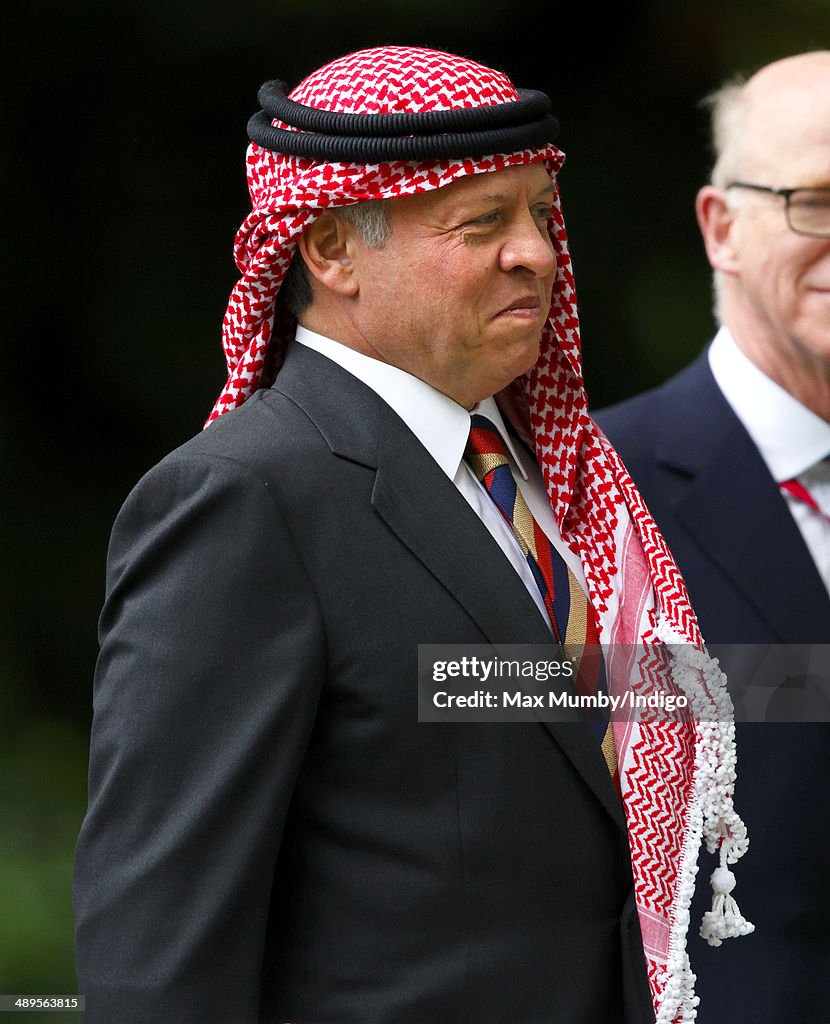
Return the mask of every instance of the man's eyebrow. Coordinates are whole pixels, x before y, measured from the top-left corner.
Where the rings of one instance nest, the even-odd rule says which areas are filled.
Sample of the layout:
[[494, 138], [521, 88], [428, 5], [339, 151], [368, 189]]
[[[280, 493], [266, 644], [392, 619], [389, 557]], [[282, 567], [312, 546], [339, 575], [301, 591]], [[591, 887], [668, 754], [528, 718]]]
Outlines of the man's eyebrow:
[[[508, 197], [506, 193], [487, 193], [480, 197], [479, 201], [494, 204], [498, 204], [504, 202]], [[536, 193], [532, 194], [534, 199], [549, 195], [555, 195], [555, 188], [552, 181], [550, 184], [542, 188]]]

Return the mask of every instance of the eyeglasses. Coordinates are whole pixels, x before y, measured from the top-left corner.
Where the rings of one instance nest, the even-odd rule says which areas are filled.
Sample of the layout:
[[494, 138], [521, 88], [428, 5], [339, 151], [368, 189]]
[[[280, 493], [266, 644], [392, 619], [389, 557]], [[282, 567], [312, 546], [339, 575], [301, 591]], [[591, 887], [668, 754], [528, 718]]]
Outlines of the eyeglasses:
[[778, 188], [738, 181], [730, 183], [726, 188], [742, 188], [783, 197], [785, 201], [785, 212], [788, 226], [794, 233], [819, 238], [830, 238], [830, 188]]

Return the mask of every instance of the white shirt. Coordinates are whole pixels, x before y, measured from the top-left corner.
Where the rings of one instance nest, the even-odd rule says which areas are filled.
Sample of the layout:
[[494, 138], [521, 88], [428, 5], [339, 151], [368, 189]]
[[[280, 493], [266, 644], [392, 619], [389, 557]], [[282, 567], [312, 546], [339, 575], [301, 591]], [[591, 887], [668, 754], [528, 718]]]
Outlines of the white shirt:
[[[494, 538], [520, 577], [548, 625], [549, 621], [540, 592], [516, 537], [483, 486], [463, 459], [470, 429], [470, 412], [435, 388], [404, 370], [358, 352], [342, 344], [298, 326], [296, 336], [298, 342], [331, 359], [370, 388], [393, 409], [415, 435], [445, 474], [454, 484]], [[495, 426], [504, 441], [512, 474], [527, 504], [540, 527], [571, 569], [584, 589], [585, 582], [580, 560], [564, 542], [547, 498], [541, 473], [535, 461], [516, 449], [507, 431], [494, 398], [487, 398], [472, 411], [487, 417]]]
[[[830, 452], [830, 423], [815, 414], [763, 373], [738, 347], [728, 329], [722, 326], [711, 345], [708, 356], [713, 375], [726, 400], [751, 437], [776, 483], [798, 478], [825, 513], [830, 516], [830, 463], [821, 462]], [[826, 586], [830, 592], [830, 521], [804, 502], [782, 491], [786, 501]]]

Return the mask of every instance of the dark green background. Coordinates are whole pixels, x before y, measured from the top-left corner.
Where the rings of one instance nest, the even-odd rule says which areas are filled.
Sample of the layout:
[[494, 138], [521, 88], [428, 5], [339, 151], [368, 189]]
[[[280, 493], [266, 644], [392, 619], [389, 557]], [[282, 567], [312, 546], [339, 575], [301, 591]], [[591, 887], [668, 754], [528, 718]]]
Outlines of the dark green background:
[[278, 76], [293, 85], [310, 70], [351, 49], [391, 42], [446, 48], [505, 69], [518, 84], [550, 93], [568, 158], [560, 180], [580, 303], [587, 385], [596, 407], [663, 380], [697, 353], [712, 332], [708, 269], [694, 219], [692, 197], [707, 175], [706, 119], [697, 102], [726, 76], [798, 50], [830, 45], [830, 0], [635, 0], [631, 3], [435, 0], [209, 3], [52, 0], [15, 6], [15, 24], [4, 26], [2, 179], [4, 206], [4, 390], [0, 436], [2, 556], [0, 683], [0, 993], [74, 993], [70, 884], [72, 850], [84, 807], [86, 743], [106, 545], [112, 519], [133, 482], [162, 455], [199, 429], [225, 379], [219, 325], [236, 273], [231, 254], [232, 237], [248, 206], [244, 177], [245, 124], [261, 81]]

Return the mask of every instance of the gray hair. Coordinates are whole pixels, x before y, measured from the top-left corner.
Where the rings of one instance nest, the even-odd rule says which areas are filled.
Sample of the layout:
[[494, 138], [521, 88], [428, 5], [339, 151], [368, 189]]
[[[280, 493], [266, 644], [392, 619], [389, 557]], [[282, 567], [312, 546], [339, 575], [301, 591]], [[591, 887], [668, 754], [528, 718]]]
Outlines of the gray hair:
[[[332, 213], [350, 224], [357, 230], [363, 241], [369, 248], [383, 248], [391, 234], [391, 224], [388, 200], [371, 200], [365, 202], [331, 209]], [[297, 318], [306, 310], [313, 300], [313, 294], [310, 274], [298, 247], [281, 286], [279, 296], [280, 302], [287, 311]]]
[[715, 158], [710, 178], [712, 184], [723, 189], [737, 174], [742, 134], [743, 111], [741, 101], [746, 80], [741, 74], [729, 80], [722, 86], [705, 97], [700, 105], [710, 111], [711, 125], [711, 147]]
[[[710, 111], [711, 145], [714, 161], [710, 176], [710, 184], [723, 189], [739, 175], [744, 112], [742, 101], [746, 78], [740, 74], [731, 78], [701, 101], [700, 106]], [[712, 280], [713, 290], [713, 313], [718, 324], [723, 325], [723, 280], [719, 271], [714, 271]], [[727, 193], [727, 202], [732, 208], [740, 203], [740, 193]]]

